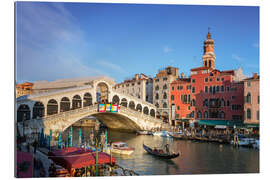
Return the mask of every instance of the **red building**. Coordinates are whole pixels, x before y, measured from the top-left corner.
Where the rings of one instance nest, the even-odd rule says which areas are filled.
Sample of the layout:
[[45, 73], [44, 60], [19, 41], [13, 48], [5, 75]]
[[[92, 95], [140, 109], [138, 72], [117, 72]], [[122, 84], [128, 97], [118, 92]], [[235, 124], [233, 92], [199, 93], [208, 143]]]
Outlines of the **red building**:
[[[191, 69], [191, 73], [190, 78], [183, 79], [179, 79], [171, 83], [171, 102], [176, 106], [172, 108], [172, 112], [175, 112], [175, 117], [171, 117], [177, 121], [179, 119], [187, 118], [191, 120], [236, 120], [243, 121], [244, 88], [242, 80], [245, 77], [242, 73], [241, 69], [237, 70], [222, 71], [215, 69], [215, 61], [216, 57], [214, 53], [214, 41], [211, 37], [211, 34], [208, 32], [207, 38], [204, 42], [204, 53], [202, 57], [203, 61], [203, 66], [201, 67]], [[190, 88], [188, 89], [176, 89], [176, 86], [185, 86]], [[184, 99], [180, 98], [184, 96]]]

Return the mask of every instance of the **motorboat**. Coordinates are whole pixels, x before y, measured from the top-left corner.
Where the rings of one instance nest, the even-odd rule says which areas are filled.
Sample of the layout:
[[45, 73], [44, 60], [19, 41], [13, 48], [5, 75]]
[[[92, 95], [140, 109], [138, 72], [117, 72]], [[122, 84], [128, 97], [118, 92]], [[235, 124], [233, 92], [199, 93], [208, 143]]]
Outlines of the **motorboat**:
[[171, 159], [175, 158], [179, 156], [179, 153], [167, 153], [162, 150], [163, 149], [151, 148], [149, 147], [144, 144], [143, 143], [143, 147], [145, 150], [146, 151], [150, 154], [160, 158], [167, 159]]
[[134, 151], [136, 149], [127, 146], [129, 145], [123, 142], [113, 142], [111, 148], [112, 153], [122, 154], [127, 155], [131, 155]]
[[[240, 138], [238, 143], [240, 147], [241, 146], [248, 147], [252, 147], [255, 142], [255, 139], [251, 138]], [[231, 144], [234, 144], [234, 142], [235, 141], [231, 140]]]
[[252, 148], [259, 149], [260, 143], [259, 139], [255, 140], [255, 143], [251, 145], [254, 147]]
[[153, 135], [163, 137], [170, 137], [169, 132], [167, 131], [156, 131], [158, 132], [154, 132]]
[[137, 131], [137, 133], [135, 134], [140, 135], [152, 135], [154, 134], [150, 131], [143, 130], [141, 131]]

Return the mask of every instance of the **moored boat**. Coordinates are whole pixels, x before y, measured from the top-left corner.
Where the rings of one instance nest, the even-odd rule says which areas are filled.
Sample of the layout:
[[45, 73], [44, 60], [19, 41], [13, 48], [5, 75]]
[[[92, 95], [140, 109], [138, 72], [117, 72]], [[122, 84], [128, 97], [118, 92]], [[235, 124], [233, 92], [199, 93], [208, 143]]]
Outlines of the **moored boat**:
[[143, 148], [150, 154], [155, 156], [158, 157], [166, 159], [171, 159], [175, 158], [179, 156], [179, 153], [167, 153], [165, 152], [161, 149], [153, 148], [155, 149], [153, 149], [149, 147], [144, 144], [143, 143]]
[[163, 137], [170, 137], [169, 132], [167, 131], [156, 131], [158, 132], [154, 132], [153, 135]]
[[154, 134], [150, 131], [143, 130], [141, 131], [137, 131], [137, 133], [135, 134], [140, 135], [152, 135]]
[[128, 145], [126, 143], [122, 142], [116, 142], [112, 143], [111, 149], [112, 153], [122, 154], [127, 155], [129, 155], [133, 153], [135, 149], [130, 147], [128, 147]]

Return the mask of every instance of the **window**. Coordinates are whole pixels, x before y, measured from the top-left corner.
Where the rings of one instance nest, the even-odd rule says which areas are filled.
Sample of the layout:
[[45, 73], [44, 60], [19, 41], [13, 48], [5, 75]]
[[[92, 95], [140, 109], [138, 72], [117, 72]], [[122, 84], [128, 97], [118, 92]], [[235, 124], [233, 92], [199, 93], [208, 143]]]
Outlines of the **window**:
[[192, 87], [192, 93], [195, 93], [195, 87]]
[[164, 92], [163, 97], [163, 99], [167, 99], [167, 95], [166, 92]]
[[162, 81], [167, 81], [167, 77], [166, 77], [162, 79], [164, 80]]
[[223, 98], [221, 101], [221, 107], [224, 107], [225, 106], [225, 102]]
[[217, 83], [219, 80], [220, 82], [220, 78], [216, 78]]
[[174, 95], [171, 95], [171, 99], [173, 102], [174, 98]]
[[248, 91], [246, 98], [246, 103], [251, 103], [251, 95]]
[[260, 102], [260, 96], [258, 96], [258, 105]]
[[216, 88], [216, 92], [219, 92], [220, 90], [220, 86], [217, 86]]
[[139, 85], [140, 85], [140, 82], [136, 83]]
[[195, 106], [195, 100], [194, 98], [191, 102], [191, 106]]
[[124, 87], [124, 84], [121, 86]]
[[167, 85], [165, 84], [163, 87], [163, 89], [167, 89]]
[[159, 98], [159, 94], [157, 92], [155, 97], [157, 101]]
[[257, 120], [259, 120], [259, 111], [257, 111]]
[[208, 93], [208, 86], [205, 86], [205, 93]]
[[224, 78], [220, 79], [223, 81], [224, 81]]
[[236, 99], [235, 98], [235, 96], [232, 96], [232, 100]]
[[197, 116], [199, 118], [201, 118], [201, 111], [198, 111]]
[[227, 102], [227, 106], [230, 106], [230, 103], [228, 99]]
[[159, 90], [159, 86], [157, 85], [155, 88], [155, 90]]
[[212, 78], [210, 78], [209, 81], [212, 82]]
[[195, 79], [192, 79], [192, 83], [195, 83]]
[[177, 90], [180, 90], [180, 86], [177, 86]]
[[248, 107], [247, 112], [247, 119], [251, 119], [251, 111]]
[[132, 86], [134, 86], [134, 83], [132, 83]]
[[204, 118], [208, 118], [208, 112], [206, 110], [204, 113]]
[[176, 118], [179, 118], [179, 114], [176, 114]]
[[172, 91], [174, 91], [174, 86], [172, 86]]
[[164, 103], [163, 106], [163, 108], [167, 108], [167, 103]]
[[225, 113], [222, 111], [221, 110], [220, 117], [221, 118], [225, 118]]
[[180, 86], [180, 90], [184, 89], [183, 88], [183, 86]]
[[247, 82], [247, 86], [250, 87], [251, 83], [249, 82]]
[[221, 88], [221, 92], [224, 92], [224, 86], [222, 84]]
[[187, 103], [187, 95], [184, 95], [184, 102]]
[[159, 79], [156, 79], [155, 82], [159, 82]]
[[186, 87], [188, 88], [186, 89], [191, 89], [191, 85], [190, 85]]
[[191, 108], [192, 107], [188, 106], [188, 110], [191, 110]]
[[208, 82], [208, 78], [205, 78], [205, 82]]
[[208, 99], [205, 99], [203, 102], [203, 106], [209, 107], [208, 106]]
[[187, 103], [188, 102], [189, 104], [190, 100], [190, 95], [188, 95]]
[[180, 110], [180, 106], [177, 106], [177, 110]]
[[230, 91], [230, 87], [228, 85], [226, 88], [226, 91], [230, 92], [228, 91]]
[[158, 108], [159, 108], [159, 104], [157, 103], [154, 105]]
[[212, 86], [209, 87], [209, 92], [212, 93]]

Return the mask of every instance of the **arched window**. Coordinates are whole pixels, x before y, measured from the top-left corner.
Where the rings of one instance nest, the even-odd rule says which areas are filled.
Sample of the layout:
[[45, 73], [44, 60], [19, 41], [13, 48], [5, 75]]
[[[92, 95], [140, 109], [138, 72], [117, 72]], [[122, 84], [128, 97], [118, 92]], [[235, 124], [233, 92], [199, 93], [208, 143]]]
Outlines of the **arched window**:
[[150, 110], [150, 115], [153, 117], [155, 117], [155, 110], [153, 109]]
[[206, 110], [204, 113], [204, 118], [208, 118], [208, 112]]
[[65, 97], [63, 97], [60, 102], [60, 112], [63, 112], [71, 110], [70, 109], [70, 102], [69, 98]]
[[157, 85], [156, 84], [155, 90], [159, 90], [159, 86]]
[[246, 101], [247, 103], [251, 103], [251, 94], [248, 92], [246, 97]]
[[165, 84], [163, 87], [164, 90], [167, 89], [167, 85]]
[[159, 98], [159, 94], [157, 92], [155, 97], [157, 101]]
[[81, 105], [82, 102], [81, 97], [79, 95], [75, 95], [72, 100], [72, 109], [76, 109], [81, 108], [82, 104]]
[[225, 114], [222, 110], [220, 113], [220, 118], [225, 118]]
[[21, 122], [27, 120], [31, 119], [30, 118], [30, 114], [31, 112], [29, 106], [25, 104], [21, 104], [23, 105], [20, 105], [17, 111], [17, 122]]
[[163, 97], [163, 99], [167, 99], [167, 95], [166, 92], [164, 92]]
[[129, 104], [129, 108], [135, 110], [135, 103], [132, 101], [130, 101]]
[[207, 107], [208, 107], [208, 99], [205, 99], [203, 105]]
[[127, 107], [127, 103], [128, 103], [126, 98], [123, 98], [121, 101], [121, 105]]
[[202, 116], [201, 111], [198, 111], [197, 116], [199, 118], [203, 117]]
[[159, 104], [157, 103], [154, 105], [158, 108], [159, 108]]
[[194, 100], [196, 99], [192, 99], [191, 104], [191, 106], [195, 106], [196, 101]]
[[92, 95], [89, 93], [85, 93], [83, 99], [83, 105], [84, 107], [92, 105]]
[[224, 107], [225, 106], [225, 102], [223, 98], [221, 100], [221, 107]]
[[248, 107], [247, 112], [247, 119], [251, 119], [252, 115], [251, 116], [251, 111]]
[[166, 101], [163, 105], [163, 108], [167, 108], [167, 104]]
[[227, 100], [227, 106], [230, 106], [230, 102], [231, 101]]
[[174, 95], [171, 95], [171, 99], [173, 102], [174, 98]]
[[32, 118], [34, 119], [38, 117], [43, 117], [44, 115], [44, 107], [43, 103], [39, 102], [36, 102], [34, 105], [33, 110], [33, 114]]
[[116, 95], [114, 95], [112, 101], [113, 104], [119, 104], [120, 100], [120, 98]]
[[51, 99], [48, 101], [47, 108], [47, 115], [57, 114], [58, 112], [58, 104], [56, 100], [55, 99]]

